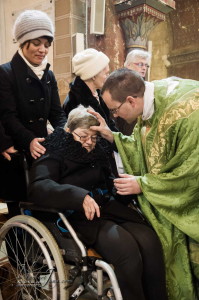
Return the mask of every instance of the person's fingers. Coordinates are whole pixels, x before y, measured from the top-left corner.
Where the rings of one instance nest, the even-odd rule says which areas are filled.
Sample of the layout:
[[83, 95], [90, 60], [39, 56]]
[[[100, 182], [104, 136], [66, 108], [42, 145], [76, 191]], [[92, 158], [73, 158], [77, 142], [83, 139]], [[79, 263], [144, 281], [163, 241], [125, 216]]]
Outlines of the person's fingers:
[[94, 203], [96, 213], [97, 217], [100, 217], [100, 209], [97, 203]]
[[38, 152], [34, 150], [31, 152], [31, 156], [35, 159], [36, 159], [42, 156], [41, 155], [39, 152]]
[[88, 112], [96, 117], [98, 118], [96, 119], [102, 119], [103, 121], [103, 118], [100, 114], [95, 111], [87, 109]]
[[16, 153], [18, 151], [16, 149], [12, 148], [9, 149], [5, 152], [9, 153], [13, 154], [11, 153]]
[[127, 195], [132, 194], [127, 191], [119, 191], [118, 189], [117, 194], [122, 195]]
[[126, 173], [121, 173], [118, 175], [122, 178], [132, 178], [133, 176], [134, 175], [124, 174]]
[[38, 141], [35, 146], [36, 147], [42, 151], [45, 152], [46, 150], [46, 148], [42, 146]]
[[99, 126], [90, 126], [90, 129], [94, 131], [100, 131], [101, 129], [101, 127]]
[[46, 139], [44, 138], [38, 138], [36, 139], [40, 142], [42, 142]]
[[3, 152], [2, 155], [5, 156], [3, 157], [9, 161], [11, 161], [11, 157], [7, 152]]

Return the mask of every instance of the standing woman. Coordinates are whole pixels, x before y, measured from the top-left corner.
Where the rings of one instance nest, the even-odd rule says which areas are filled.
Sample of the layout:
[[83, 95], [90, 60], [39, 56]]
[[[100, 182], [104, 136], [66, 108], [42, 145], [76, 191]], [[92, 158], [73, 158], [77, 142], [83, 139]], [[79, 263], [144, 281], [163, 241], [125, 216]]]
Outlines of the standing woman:
[[110, 117], [110, 113], [105, 103], [100, 95], [100, 91], [106, 79], [109, 74], [109, 58], [102, 52], [92, 48], [88, 48], [78, 53], [74, 56], [72, 60], [72, 64], [73, 72], [76, 76], [75, 80], [70, 84], [70, 90], [63, 107], [67, 117], [70, 111], [76, 107], [81, 104], [86, 107], [90, 106], [104, 118], [112, 131], [117, 131], [114, 121]]
[[51, 20], [46, 13], [36, 10], [28, 10], [21, 13], [16, 20], [14, 27], [14, 37], [20, 45], [19, 49], [10, 62], [0, 66], [0, 116], [6, 132], [12, 139], [16, 149], [30, 151], [32, 157], [35, 159], [39, 157], [45, 152], [45, 148], [40, 144], [47, 135], [47, 121], [49, 121], [53, 127], [62, 126], [66, 123], [65, 115], [61, 107], [58, 92], [57, 84], [53, 72], [49, 70], [50, 65], [47, 62], [47, 55], [54, 37], [54, 28]]

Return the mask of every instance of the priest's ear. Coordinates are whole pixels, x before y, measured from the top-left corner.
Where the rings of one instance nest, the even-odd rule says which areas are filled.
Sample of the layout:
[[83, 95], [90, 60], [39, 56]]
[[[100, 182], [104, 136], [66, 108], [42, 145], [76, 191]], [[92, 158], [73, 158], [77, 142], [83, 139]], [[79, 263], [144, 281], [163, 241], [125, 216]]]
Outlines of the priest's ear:
[[132, 107], [135, 107], [137, 102], [137, 96], [127, 96], [126, 101], [130, 103]]

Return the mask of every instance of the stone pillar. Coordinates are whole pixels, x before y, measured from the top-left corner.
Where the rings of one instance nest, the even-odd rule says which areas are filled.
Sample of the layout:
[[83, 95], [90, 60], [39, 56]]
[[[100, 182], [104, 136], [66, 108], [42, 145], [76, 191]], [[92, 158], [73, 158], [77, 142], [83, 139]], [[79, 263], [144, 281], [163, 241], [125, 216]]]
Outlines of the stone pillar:
[[147, 49], [148, 36], [150, 33], [158, 23], [165, 20], [165, 14], [166, 14], [175, 8], [175, 1], [171, 0], [156, 0], [158, 1], [150, 0], [132, 0], [128, 1], [124, 0], [115, 0], [114, 3], [117, 14], [124, 34], [127, 53], [134, 48], [140, 48]]
[[73, 51], [72, 38], [74, 33], [85, 33], [85, 1], [77, 0], [55, 0], [55, 26], [56, 30], [55, 34], [54, 51], [54, 71], [58, 84], [60, 98], [62, 103], [69, 91], [69, 85], [73, 78], [72, 73], [71, 62], [73, 55]]

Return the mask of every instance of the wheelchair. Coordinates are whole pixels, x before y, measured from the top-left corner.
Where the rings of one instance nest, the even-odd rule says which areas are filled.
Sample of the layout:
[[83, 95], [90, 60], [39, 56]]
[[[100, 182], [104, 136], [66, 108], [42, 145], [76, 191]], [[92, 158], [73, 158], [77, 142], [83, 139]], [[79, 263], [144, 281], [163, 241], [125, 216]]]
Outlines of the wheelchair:
[[[6, 221], [0, 229], [0, 300], [62, 300], [85, 299], [85, 295], [90, 294], [89, 299], [114, 300], [122, 300], [121, 292], [113, 268], [91, 249], [87, 249], [67, 219], [65, 212], [54, 209], [49, 209], [27, 202], [22, 202], [18, 203], [14, 203], [14, 213], [18, 209], [19, 213]], [[7, 203], [8, 209], [13, 205], [12, 201]], [[28, 182], [27, 170], [25, 170], [26, 180]]]

